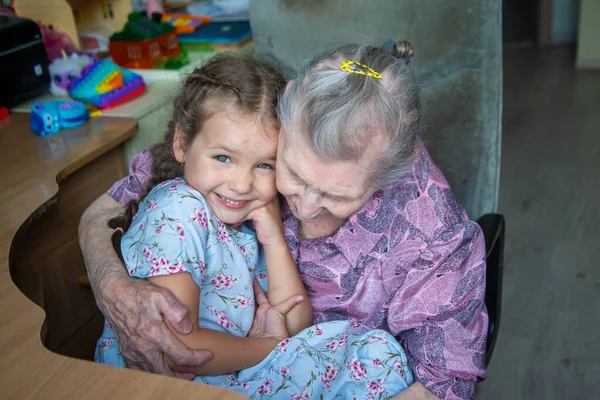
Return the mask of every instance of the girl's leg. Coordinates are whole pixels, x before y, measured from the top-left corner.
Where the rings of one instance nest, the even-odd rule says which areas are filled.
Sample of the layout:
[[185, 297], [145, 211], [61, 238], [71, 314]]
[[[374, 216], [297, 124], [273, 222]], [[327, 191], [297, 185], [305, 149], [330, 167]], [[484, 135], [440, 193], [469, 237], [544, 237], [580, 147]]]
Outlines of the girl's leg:
[[306, 329], [294, 337], [282, 342], [265, 360], [256, 366], [240, 372], [236, 386], [248, 395], [257, 397], [265, 394], [297, 399], [319, 397], [322, 393], [324, 398], [331, 398], [339, 394], [343, 398], [386, 398], [399, 393], [408, 387], [414, 380], [405, 352], [397, 340], [388, 333], [381, 330], [373, 330], [358, 324], [347, 321], [335, 321], [316, 325]]

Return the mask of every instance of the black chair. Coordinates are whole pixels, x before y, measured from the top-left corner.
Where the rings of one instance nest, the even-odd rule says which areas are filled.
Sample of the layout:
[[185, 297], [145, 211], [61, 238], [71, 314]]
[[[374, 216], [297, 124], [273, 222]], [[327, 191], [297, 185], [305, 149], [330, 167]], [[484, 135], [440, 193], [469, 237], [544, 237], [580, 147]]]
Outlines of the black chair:
[[488, 311], [489, 319], [486, 349], [486, 367], [489, 363], [495, 346], [500, 321], [503, 263], [504, 242], [505, 230], [505, 220], [503, 216], [499, 214], [485, 214], [477, 221], [483, 230], [486, 246], [486, 284], [485, 303]]

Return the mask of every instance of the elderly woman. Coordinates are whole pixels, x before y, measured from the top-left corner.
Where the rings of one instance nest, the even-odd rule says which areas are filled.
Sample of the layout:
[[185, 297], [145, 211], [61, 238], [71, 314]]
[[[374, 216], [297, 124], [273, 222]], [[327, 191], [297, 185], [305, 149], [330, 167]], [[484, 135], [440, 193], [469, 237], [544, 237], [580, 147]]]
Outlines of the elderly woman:
[[[485, 377], [484, 355], [488, 316], [483, 301], [485, 289], [485, 246], [481, 231], [456, 201], [442, 173], [433, 162], [417, 135], [420, 129], [421, 108], [415, 79], [406, 62], [412, 51], [408, 42], [399, 42], [391, 53], [372, 46], [347, 45], [324, 53], [311, 60], [295, 80], [290, 82], [280, 101], [279, 110], [281, 128], [276, 169], [278, 189], [286, 200], [282, 212], [288, 243], [313, 306], [315, 323], [350, 319], [377, 329], [383, 329], [398, 337], [409, 358], [409, 363], [418, 381], [397, 397], [403, 399], [436, 397], [472, 399], [477, 380]], [[80, 225], [80, 241], [98, 305], [115, 329], [121, 351], [130, 367], [173, 375], [163, 355], [182, 365], [198, 365], [211, 357], [207, 352], [187, 350], [171, 333], [164, 320], [183, 334], [192, 329], [184, 308], [169, 292], [146, 281], [130, 279], [112, 248], [107, 221], [120, 212], [129, 201], [144, 196], [152, 161], [147, 150], [132, 160], [130, 176], [117, 183], [87, 210]]]

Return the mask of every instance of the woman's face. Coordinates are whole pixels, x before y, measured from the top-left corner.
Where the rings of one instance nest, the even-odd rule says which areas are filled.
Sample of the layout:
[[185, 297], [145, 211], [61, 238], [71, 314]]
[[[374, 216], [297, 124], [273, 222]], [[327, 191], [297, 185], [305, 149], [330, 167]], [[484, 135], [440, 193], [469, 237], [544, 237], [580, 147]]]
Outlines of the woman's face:
[[371, 197], [376, 188], [369, 181], [370, 176], [366, 173], [359, 162], [325, 162], [317, 157], [304, 141], [286, 134], [282, 128], [280, 132], [276, 166], [276, 177], [277, 189], [286, 199], [294, 215], [300, 222], [301, 235], [303, 239], [309, 239], [327, 236], [335, 231]]

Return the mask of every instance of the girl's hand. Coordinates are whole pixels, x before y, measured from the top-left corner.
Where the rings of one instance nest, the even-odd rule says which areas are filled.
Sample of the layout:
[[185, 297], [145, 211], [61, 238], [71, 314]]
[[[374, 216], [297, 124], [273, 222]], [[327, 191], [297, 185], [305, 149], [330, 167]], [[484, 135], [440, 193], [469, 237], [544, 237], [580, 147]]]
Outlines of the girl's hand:
[[254, 210], [247, 215], [246, 220], [251, 220], [253, 223], [256, 230], [258, 239], [263, 246], [268, 246], [282, 243], [286, 245], [282, 220], [281, 220], [278, 196], [275, 199], [264, 206]]
[[289, 334], [286, 325], [286, 314], [305, 299], [301, 296], [293, 296], [273, 306], [269, 302], [264, 292], [256, 279], [253, 279], [253, 286], [256, 302], [258, 306], [256, 310], [252, 326], [247, 337], [266, 338], [273, 338], [281, 341], [289, 337]]

